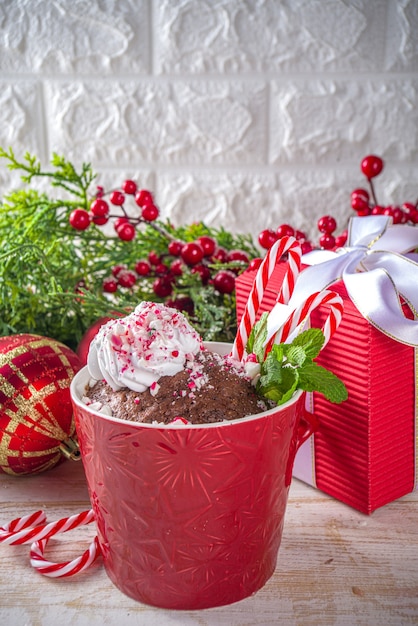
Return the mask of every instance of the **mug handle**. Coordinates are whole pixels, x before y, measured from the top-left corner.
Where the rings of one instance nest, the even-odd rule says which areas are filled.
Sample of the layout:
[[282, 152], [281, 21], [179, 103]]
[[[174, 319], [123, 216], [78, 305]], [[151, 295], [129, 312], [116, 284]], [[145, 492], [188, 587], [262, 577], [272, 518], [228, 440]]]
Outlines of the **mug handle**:
[[289, 487], [292, 479], [293, 467], [296, 454], [302, 444], [306, 442], [319, 428], [319, 420], [314, 413], [311, 413], [304, 408], [301, 416], [298, 421], [292, 441], [287, 466], [285, 480], [285, 486]]

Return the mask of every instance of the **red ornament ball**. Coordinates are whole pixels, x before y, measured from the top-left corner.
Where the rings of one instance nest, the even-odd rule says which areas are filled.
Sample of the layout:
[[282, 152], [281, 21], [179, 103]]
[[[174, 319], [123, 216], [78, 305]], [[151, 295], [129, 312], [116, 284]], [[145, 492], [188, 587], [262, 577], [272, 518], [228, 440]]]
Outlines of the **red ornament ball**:
[[63, 459], [63, 452], [75, 434], [75, 427], [70, 396], [70, 382], [81, 366], [80, 360], [72, 350], [56, 340], [31, 334], [18, 334], [12, 336], [0, 337], [0, 471], [12, 475], [39, 473], [53, 467]]

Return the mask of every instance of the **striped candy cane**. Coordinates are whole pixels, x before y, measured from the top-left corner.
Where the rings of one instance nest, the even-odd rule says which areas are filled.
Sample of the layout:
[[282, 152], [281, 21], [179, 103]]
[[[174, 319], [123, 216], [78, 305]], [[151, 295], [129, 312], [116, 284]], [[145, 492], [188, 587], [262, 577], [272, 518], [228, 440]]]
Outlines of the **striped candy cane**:
[[30, 563], [36, 570], [45, 576], [53, 578], [58, 578], [69, 577], [87, 569], [98, 557], [101, 553], [97, 535], [86, 551], [79, 557], [71, 561], [59, 563], [49, 561], [44, 558], [44, 551], [49, 539], [42, 539], [37, 541], [32, 544], [30, 552]]
[[300, 243], [293, 237], [289, 236], [285, 236], [276, 242], [269, 250], [259, 268], [247, 301], [245, 309], [240, 322], [233, 346], [231, 354], [236, 360], [242, 360], [247, 342], [261, 304], [266, 287], [277, 263], [286, 252], [288, 253], [288, 266], [277, 301], [286, 304], [289, 300], [293, 292], [297, 278], [299, 274], [301, 265], [301, 256], [302, 252]]
[[328, 305], [330, 310], [322, 328], [325, 338], [323, 346], [325, 346], [338, 327], [342, 317], [343, 309], [343, 300], [337, 293], [329, 290], [324, 290], [312, 294], [302, 302], [299, 306], [292, 310], [289, 316], [285, 322], [270, 339], [266, 346], [266, 353], [270, 350], [274, 342], [283, 343], [289, 336], [293, 332], [308, 319], [313, 311], [317, 308], [324, 305]]
[[69, 531], [79, 526], [89, 524], [95, 520], [93, 510], [89, 510], [48, 524], [44, 523], [46, 519], [45, 511], [39, 511], [23, 517], [17, 518], [0, 528], [0, 543], [11, 545], [21, 545], [33, 542], [30, 553], [31, 565], [44, 575], [51, 577], [65, 577], [73, 575], [88, 568], [97, 558], [102, 553], [96, 536], [85, 553], [73, 560], [63, 563], [55, 563], [45, 560], [43, 554], [49, 539], [56, 534]]
[[0, 542], [12, 545], [19, 543], [24, 543], [24, 541], [15, 541], [16, 536], [23, 530], [26, 529], [33, 530], [32, 526], [38, 526], [39, 530], [39, 525], [46, 521], [46, 515], [44, 511], [40, 510], [23, 517], [17, 518], [11, 521], [3, 527], [0, 527]]
[[48, 524], [40, 524], [47, 519], [44, 511], [39, 511], [30, 515], [14, 520], [0, 529], [0, 542], [12, 545], [26, 544], [35, 541], [43, 539], [48, 539], [55, 534], [68, 531], [78, 526], [88, 524], [95, 520], [93, 510], [89, 510]]

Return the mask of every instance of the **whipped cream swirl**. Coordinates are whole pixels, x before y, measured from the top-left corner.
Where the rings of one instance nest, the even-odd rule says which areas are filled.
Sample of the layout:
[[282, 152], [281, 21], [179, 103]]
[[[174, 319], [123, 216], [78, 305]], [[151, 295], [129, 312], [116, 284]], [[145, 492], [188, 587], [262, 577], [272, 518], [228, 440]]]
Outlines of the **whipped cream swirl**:
[[104, 379], [115, 391], [124, 387], [136, 391], [143, 392], [157, 382], [161, 376], [171, 376], [183, 370], [187, 361], [193, 361], [196, 354], [203, 349], [203, 343], [199, 335], [190, 325], [182, 313], [165, 305], [152, 302], [141, 302], [132, 313], [124, 318], [112, 320], [102, 326], [90, 345], [87, 363], [90, 375], [97, 380]]

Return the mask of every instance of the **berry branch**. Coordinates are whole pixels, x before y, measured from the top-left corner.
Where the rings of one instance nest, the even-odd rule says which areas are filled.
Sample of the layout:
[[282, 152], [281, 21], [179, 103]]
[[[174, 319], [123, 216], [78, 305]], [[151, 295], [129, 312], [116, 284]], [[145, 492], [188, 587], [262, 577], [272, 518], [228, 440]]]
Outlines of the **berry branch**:
[[[28, 153], [19, 161], [11, 148], [7, 151], [0, 148], [0, 157], [6, 160], [9, 170], [20, 170], [23, 188], [8, 193], [0, 206], [0, 236], [4, 243], [0, 260], [0, 333], [4, 335], [27, 332], [53, 337], [74, 348], [88, 328], [99, 318], [124, 314], [142, 300], [164, 301], [188, 314], [203, 337], [209, 340], [232, 340], [236, 331], [235, 308], [235, 279], [258, 253], [250, 236], [235, 235], [199, 223], [178, 227], [162, 221], [151, 192], [137, 188], [137, 184], [131, 180], [123, 181], [122, 186], [107, 192], [101, 187], [91, 188], [96, 176], [89, 164], [82, 164], [79, 171], [63, 157], [54, 154], [51, 161], [52, 169], [43, 169], [38, 159]], [[51, 193], [41, 193], [32, 186], [40, 177], [49, 179]]]
[[[8, 192], [0, 205], [0, 236], [2, 243], [0, 258], [0, 335], [29, 332], [57, 339], [74, 348], [88, 329], [101, 317], [124, 315], [142, 300], [162, 301], [186, 313], [205, 340], [233, 341], [236, 332], [235, 303], [235, 282], [237, 275], [246, 270], [256, 270], [262, 262], [260, 252], [250, 235], [234, 235], [222, 228], [210, 228], [201, 222], [176, 227], [160, 218], [160, 212], [150, 191], [138, 188], [137, 182], [129, 179], [108, 191], [93, 184], [97, 177], [89, 164], [83, 163], [79, 170], [62, 156], [53, 153], [50, 169], [43, 169], [38, 159], [27, 152], [19, 162], [11, 148], [7, 151], [0, 147], [0, 158], [5, 160], [9, 169], [20, 171], [23, 188]], [[370, 154], [361, 163], [361, 171], [369, 183], [371, 194], [364, 188], [355, 189], [351, 195], [351, 205], [358, 216], [382, 214], [391, 216], [395, 223], [418, 224], [418, 203], [404, 203], [402, 207], [378, 205], [372, 180], [383, 170], [383, 160]], [[317, 223], [320, 236], [317, 244], [311, 242], [305, 233], [286, 223], [261, 231], [257, 242], [265, 251], [284, 235], [293, 235], [301, 242], [303, 253], [317, 247], [333, 249], [346, 245], [347, 231], [336, 236], [337, 222], [331, 215], [323, 215]], [[51, 194], [39, 191], [31, 185], [38, 179], [49, 180]]]

